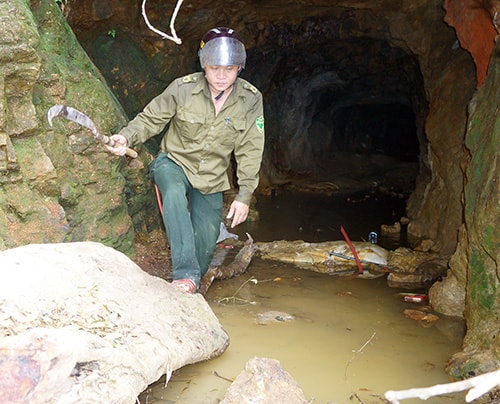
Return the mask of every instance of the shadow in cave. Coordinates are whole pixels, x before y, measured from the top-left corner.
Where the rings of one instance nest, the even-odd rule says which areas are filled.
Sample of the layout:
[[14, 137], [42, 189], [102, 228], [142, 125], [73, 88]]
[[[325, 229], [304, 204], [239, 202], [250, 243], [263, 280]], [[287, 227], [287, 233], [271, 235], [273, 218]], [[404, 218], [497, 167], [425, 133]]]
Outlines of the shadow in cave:
[[404, 161], [417, 162], [419, 150], [415, 124], [415, 118], [412, 110], [406, 106], [399, 104], [386, 104], [384, 105], [354, 105], [341, 109], [333, 114], [333, 144], [337, 146], [337, 150], [358, 153], [382, 153]]
[[[427, 153], [424, 123], [428, 108], [419, 61], [416, 56], [389, 36], [367, 35], [360, 27], [355, 13], [348, 12], [336, 13], [333, 6], [325, 16], [305, 15], [301, 21], [291, 24], [277, 20], [268, 23], [265, 28], [270, 34], [253, 43], [251, 30], [242, 33], [248, 40], [248, 61], [242, 76], [263, 92], [266, 120], [266, 141], [257, 209], [264, 210], [267, 203], [274, 215], [265, 220], [275, 221], [274, 227], [283, 229], [276, 236], [281, 238], [300, 237], [314, 241], [340, 238], [338, 222], [351, 229], [353, 238], [366, 238], [367, 228], [352, 223], [365, 222], [371, 231], [376, 229], [378, 222], [391, 223], [405, 214], [405, 201], [415, 189], [416, 179]], [[78, 36], [131, 117], [146, 104], [147, 100], [160, 93], [172, 79], [199, 69], [196, 52], [183, 52], [183, 48], [161, 46], [158, 57], [147, 57], [151, 38], [129, 35], [127, 24], [126, 34], [111, 38], [102, 30], [77, 30]], [[196, 50], [203, 28], [184, 38], [186, 44]], [[280, 215], [273, 206], [284, 206], [295, 198], [296, 212], [290, 205], [281, 223], [276, 221]], [[162, 53], [164, 47], [168, 49], [166, 58]], [[268, 198], [272, 191], [275, 195], [273, 201]], [[303, 200], [316, 197], [319, 201]], [[112, 49], [113, 58], [107, 57]], [[388, 213], [382, 213], [387, 205]]]
[[[353, 195], [357, 200], [360, 193], [403, 193], [406, 199], [415, 190], [416, 180], [427, 154], [424, 124], [428, 108], [419, 64], [414, 55], [383, 40], [366, 38], [335, 38], [335, 20], [330, 25], [317, 21], [319, 30], [325, 30], [324, 34], [306, 39], [297, 32], [281, 27], [286, 33], [288, 42], [294, 47], [276, 48], [273, 59], [260, 60], [258, 55], [250, 54], [260, 69], [269, 71], [265, 66], [274, 62], [274, 69], [268, 82], [273, 82], [272, 93], [264, 88], [266, 116], [271, 122], [266, 128], [267, 141], [262, 172], [270, 190], [320, 193], [330, 195]], [[259, 79], [258, 72], [255, 68], [249, 72]]]
[[334, 183], [336, 177], [344, 177], [360, 183], [350, 191], [348, 184], [338, 184], [339, 190], [346, 193], [378, 187], [403, 192], [409, 192], [414, 188], [416, 176], [418, 172], [419, 144], [416, 129], [414, 112], [408, 107], [400, 104], [368, 104], [364, 105], [354, 104], [339, 109], [333, 108], [318, 108], [307, 131], [307, 141], [310, 147], [315, 165], [310, 172], [312, 181], [316, 175], [324, 181], [331, 179]]
[[310, 171], [299, 173], [284, 186], [273, 188], [270, 196], [258, 195], [256, 207], [259, 213], [259, 221], [246, 223], [241, 230], [250, 233], [259, 241], [285, 240], [303, 240], [309, 242], [319, 242], [344, 239], [339, 228], [346, 227], [353, 240], [368, 241], [368, 234], [373, 231], [378, 232], [378, 243], [389, 250], [408, 244], [405, 225], [400, 233], [380, 235], [380, 227], [385, 224], [391, 225], [406, 216], [406, 202], [415, 185], [418, 172], [419, 146], [414, 113], [408, 106], [396, 103], [382, 104], [356, 104], [337, 109], [329, 98], [332, 94], [328, 92], [321, 97], [306, 136], [315, 164]]
[[[294, 44], [293, 48], [277, 49], [275, 55], [276, 66], [271, 81], [275, 83], [273, 93], [266, 93], [266, 112], [273, 121], [266, 132], [267, 138], [263, 174], [270, 178], [269, 188], [261, 191], [275, 196], [257, 195], [257, 206], [261, 224], [247, 224], [251, 234], [266, 239], [301, 239], [312, 242], [343, 239], [339, 227], [344, 225], [353, 240], [367, 240], [369, 231], [379, 231], [382, 224], [391, 225], [406, 215], [407, 200], [414, 191], [427, 152], [424, 125], [428, 107], [424, 91], [422, 75], [415, 57], [400, 48], [391, 46], [387, 41], [362, 38], [346, 38], [340, 40], [330, 33], [304, 41], [300, 34], [287, 31], [288, 41]], [[390, 248], [407, 243], [404, 228], [398, 240], [386, 240], [379, 236], [379, 242]], [[322, 24], [320, 29], [333, 29]], [[268, 219], [274, 225], [265, 224]]]

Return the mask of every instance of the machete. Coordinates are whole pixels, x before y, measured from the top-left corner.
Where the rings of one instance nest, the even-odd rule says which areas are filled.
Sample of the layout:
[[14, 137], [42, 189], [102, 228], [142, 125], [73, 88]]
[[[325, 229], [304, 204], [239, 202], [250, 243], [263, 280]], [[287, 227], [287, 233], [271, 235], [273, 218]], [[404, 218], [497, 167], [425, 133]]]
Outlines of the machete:
[[[94, 123], [88, 116], [74, 108], [68, 106], [60, 105], [53, 105], [48, 111], [47, 116], [49, 124], [52, 126], [52, 119], [59, 116], [63, 117], [71, 121], [73, 121], [85, 127], [90, 130], [95, 138], [102, 143], [113, 148], [116, 142], [109, 137], [100, 133], [97, 129]], [[125, 154], [133, 158], [137, 158], [138, 154], [133, 149], [127, 148]]]

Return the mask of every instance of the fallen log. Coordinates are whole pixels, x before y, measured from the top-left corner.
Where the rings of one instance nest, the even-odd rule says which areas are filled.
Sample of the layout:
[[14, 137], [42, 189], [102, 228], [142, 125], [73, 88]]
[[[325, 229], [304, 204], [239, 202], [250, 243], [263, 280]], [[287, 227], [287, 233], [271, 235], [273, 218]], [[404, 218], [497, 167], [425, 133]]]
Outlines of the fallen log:
[[[217, 262], [217, 264], [210, 267], [200, 282], [200, 287], [197, 289], [200, 294], [205, 295], [212, 283], [214, 279], [222, 280], [231, 278], [243, 274], [248, 267], [254, 254], [258, 248], [254, 243], [252, 237], [246, 232], [248, 239], [230, 264], [226, 265], [222, 265], [222, 262]], [[224, 258], [227, 253], [221, 252], [222, 258]], [[211, 262], [218, 261], [219, 260], [215, 260]]]

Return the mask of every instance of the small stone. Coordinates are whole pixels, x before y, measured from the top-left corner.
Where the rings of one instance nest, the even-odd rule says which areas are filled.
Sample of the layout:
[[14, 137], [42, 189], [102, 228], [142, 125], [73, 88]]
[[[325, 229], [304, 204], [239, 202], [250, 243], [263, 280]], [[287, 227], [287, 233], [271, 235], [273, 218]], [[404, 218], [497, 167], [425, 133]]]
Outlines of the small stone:
[[381, 227], [381, 234], [384, 235], [390, 235], [399, 234], [401, 231], [401, 224], [400, 222], [396, 222], [392, 225], [386, 225], [382, 224]]

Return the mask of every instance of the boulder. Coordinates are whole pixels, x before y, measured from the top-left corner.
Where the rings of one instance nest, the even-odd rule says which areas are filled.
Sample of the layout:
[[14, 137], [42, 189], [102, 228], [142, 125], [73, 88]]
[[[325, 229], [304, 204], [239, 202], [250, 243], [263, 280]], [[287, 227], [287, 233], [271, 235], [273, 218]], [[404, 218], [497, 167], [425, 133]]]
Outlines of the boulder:
[[465, 297], [466, 293], [464, 285], [458, 281], [456, 277], [452, 271], [449, 271], [447, 276], [441, 281], [433, 284], [429, 291], [429, 298], [433, 308], [438, 312], [450, 316], [463, 318], [465, 307]]
[[300, 404], [305, 404], [309, 402], [300, 387], [290, 374], [285, 371], [277, 360], [271, 359], [254, 357], [247, 362], [244, 369], [230, 386], [220, 404], [272, 404], [277, 403]]
[[393, 288], [416, 289], [428, 288], [435, 282], [442, 279], [447, 274], [447, 261], [438, 255], [430, 252], [418, 251], [403, 247], [401, 247], [391, 252], [388, 262], [392, 269], [387, 278], [388, 286]]
[[0, 252], [0, 394], [0, 402], [121, 403], [135, 403], [140, 392], [166, 373], [168, 379], [173, 371], [185, 365], [209, 359], [222, 353], [230, 343], [228, 336], [202, 296], [186, 294], [160, 278], [147, 274], [122, 253], [96, 242], [80, 242], [57, 244], [32, 244]]

